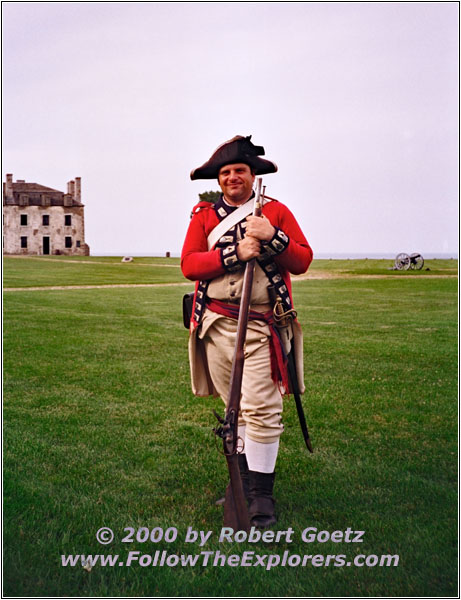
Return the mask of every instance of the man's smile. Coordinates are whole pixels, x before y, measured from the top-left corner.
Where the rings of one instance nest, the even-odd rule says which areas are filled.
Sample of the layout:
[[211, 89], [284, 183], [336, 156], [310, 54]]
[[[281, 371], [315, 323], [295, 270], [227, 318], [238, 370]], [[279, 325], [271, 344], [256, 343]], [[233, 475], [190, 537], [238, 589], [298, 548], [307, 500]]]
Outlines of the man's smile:
[[243, 163], [235, 163], [237, 164], [226, 165], [220, 169], [218, 180], [220, 186], [223, 192], [226, 201], [234, 205], [238, 205], [248, 200], [251, 196], [254, 176], [249, 166]]

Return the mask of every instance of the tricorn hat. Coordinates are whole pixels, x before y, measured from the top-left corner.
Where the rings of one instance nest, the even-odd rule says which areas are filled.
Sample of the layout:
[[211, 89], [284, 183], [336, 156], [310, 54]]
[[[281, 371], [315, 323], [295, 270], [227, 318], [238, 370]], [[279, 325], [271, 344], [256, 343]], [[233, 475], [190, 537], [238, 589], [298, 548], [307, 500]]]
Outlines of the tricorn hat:
[[256, 175], [260, 175], [277, 172], [277, 168], [276, 164], [268, 160], [259, 157], [265, 154], [263, 146], [255, 146], [251, 141], [251, 135], [246, 137], [238, 135], [219, 146], [208, 161], [201, 166], [193, 170], [190, 175], [192, 180], [203, 179], [216, 179], [222, 166], [229, 164], [242, 163], [248, 164], [253, 170]]

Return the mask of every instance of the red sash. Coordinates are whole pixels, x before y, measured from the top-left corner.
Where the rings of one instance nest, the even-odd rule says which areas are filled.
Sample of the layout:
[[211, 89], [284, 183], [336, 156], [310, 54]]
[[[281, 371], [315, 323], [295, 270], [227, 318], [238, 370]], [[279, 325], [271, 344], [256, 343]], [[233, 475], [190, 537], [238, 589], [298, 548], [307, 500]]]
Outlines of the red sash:
[[[263, 321], [268, 324], [271, 334], [269, 339], [271, 363], [271, 375], [273, 382], [284, 388], [284, 393], [289, 393], [287, 362], [287, 358], [277, 327], [276, 329], [272, 310], [263, 313], [252, 310], [249, 311], [249, 320], [254, 321], [258, 320]], [[231, 305], [215, 299], [207, 299], [206, 306], [214, 312], [232, 319], [238, 320], [240, 307], [239, 305]]]

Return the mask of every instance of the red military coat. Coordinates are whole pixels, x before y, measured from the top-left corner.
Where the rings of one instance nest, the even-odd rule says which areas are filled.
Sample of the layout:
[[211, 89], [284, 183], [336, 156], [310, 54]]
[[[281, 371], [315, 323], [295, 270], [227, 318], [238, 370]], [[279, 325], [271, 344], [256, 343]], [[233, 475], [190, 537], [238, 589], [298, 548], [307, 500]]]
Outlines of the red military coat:
[[[181, 257], [181, 266], [183, 274], [189, 279], [196, 281], [193, 314], [189, 344], [192, 388], [195, 395], [204, 396], [216, 393], [209, 376], [203, 349], [200, 348], [200, 341], [196, 335], [202, 312], [197, 310], [202, 292], [206, 294], [206, 283], [229, 272], [243, 269], [243, 264], [235, 264], [229, 261], [228, 247], [218, 244], [208, 251], [207, 237], [218, 224], [223, 216], [222, 210], [223, 202], [213, 205], [204, 201], [194, 207], [191, 221], [186, 235]], [[270, 252], [287, 289], [286, 300], [292, 306], [292, 295], [290, 274], [302, 274], [308, 269], [313, 257], [312, 251], [294, 216], [286, 206], [276, 200], [264, 204], [262, 211], [276, 229], [276, 233], [273, 240], [267, 244], [271, 248]], [[302, 332], [296, 321], [293, 328], [295, 339], [295, 361], [297, 365], [300, 388], [304, 392], [302, 348]]]
[[[207, 240], [208, 236], [220, 221], [215, 206], [207, 202], [200, 202], [193, 210], [193, 216], [186, 235], [181, 257], [181, 268], [185, 277], [197, 282], [196, 288], [199, 281], [208, 281], [225, 274], [226, 270], [222, 248], [214, 248], [208, 251]], [[276, 229], [283, 232], [288, 238], [288, 242], [281, 252], [274, 255], [274, 260], [291, 296], [291, 285], [290, 274], [301, 274], [307, 271], [313, 257], [312, 251], [294, 216], [286, 206], [276, 200], [264, 204], [262, 211]]]

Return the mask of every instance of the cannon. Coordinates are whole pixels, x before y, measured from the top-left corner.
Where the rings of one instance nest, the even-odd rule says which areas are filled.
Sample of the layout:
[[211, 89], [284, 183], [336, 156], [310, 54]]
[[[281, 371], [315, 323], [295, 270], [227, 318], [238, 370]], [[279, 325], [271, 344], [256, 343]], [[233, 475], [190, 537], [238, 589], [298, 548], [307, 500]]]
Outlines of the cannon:
[[407, 270], [411, 269], [416, 270], [421, 270], [424, 265], [424, 259], [422, 255], [418, 253], [414, 253], [409, 255], [405, 253], [400, 253], [395, 257], [394, 270]]

